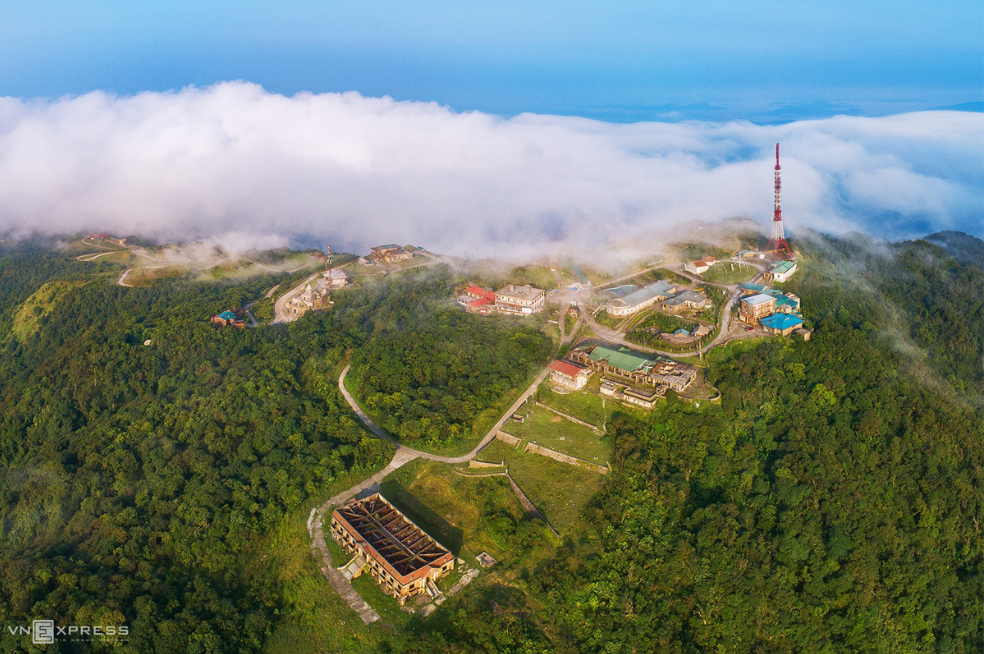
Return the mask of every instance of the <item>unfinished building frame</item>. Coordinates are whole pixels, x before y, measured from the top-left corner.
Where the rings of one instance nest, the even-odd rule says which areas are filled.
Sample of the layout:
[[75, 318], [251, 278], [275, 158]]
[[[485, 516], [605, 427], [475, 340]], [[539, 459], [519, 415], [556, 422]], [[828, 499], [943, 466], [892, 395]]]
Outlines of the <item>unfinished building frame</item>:
[[364, 560], [365, 568], [380, 585], [384, 592], [398, 600], [400, 604], [428, 590], [428, 586], [452, 571], [455, 561], [454, 555], [424, 532], [377, 493], [362, 499], [355, 499], [332, 513], [331, 530], [333, 539], [349, 553]]

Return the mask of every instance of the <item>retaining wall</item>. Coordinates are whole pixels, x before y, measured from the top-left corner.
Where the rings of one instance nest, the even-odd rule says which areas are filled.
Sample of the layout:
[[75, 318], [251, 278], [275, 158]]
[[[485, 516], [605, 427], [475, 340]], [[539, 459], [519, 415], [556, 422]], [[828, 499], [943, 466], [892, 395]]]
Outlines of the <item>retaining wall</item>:
[[527, 443], [524, 452], [533, 452], [573, 466], [584, 468], [602, 474], [606, 474], [610, 471], [606, 466], [602, 466], [578, 459], [574, 457], [558, 452], [554, 450], [531, 443]]

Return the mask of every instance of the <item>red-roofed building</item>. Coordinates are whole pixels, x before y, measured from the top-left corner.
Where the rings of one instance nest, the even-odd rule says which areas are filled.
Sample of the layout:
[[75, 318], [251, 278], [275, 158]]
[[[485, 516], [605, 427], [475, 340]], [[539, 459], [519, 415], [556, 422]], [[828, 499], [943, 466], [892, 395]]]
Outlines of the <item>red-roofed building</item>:
[[465, 290], [464, 295], [477, 299], [486, 299], [491, 302], [495, 302], [495, 293], [489, 289], [485, 289], [474, 285]]
[[551, 377], [551, 381], [574, 390], [578, 390], [584, 387], [593, 371], [589, 369], [564, 360], [555, 360], [550, 363]]

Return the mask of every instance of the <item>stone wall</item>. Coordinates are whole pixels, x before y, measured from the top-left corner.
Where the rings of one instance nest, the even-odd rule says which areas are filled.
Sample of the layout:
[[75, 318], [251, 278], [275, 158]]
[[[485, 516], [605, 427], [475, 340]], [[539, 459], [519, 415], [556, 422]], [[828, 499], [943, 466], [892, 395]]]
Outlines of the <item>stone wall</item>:
[[502, 467], [504, 464], [504, 462], [497, 463], [491, 462], [479, 461], [474, 459], [470, 459], [468, 463], [470, 468], [481, 468]]
[[533, 443], [527, 443], [524, 452], [533, 452], [573, 466], [584, 468], [602, 474], [607, 474], [610, 470], [605, 466], [597, 465], [556, 451], [545, 447], [539, 446]]
[[498, 431], [496, 434], [496, 439], [501, 441], [510, 445], [518, 445], [522, 440], [514, 436], [508, 434], [502, 431]]

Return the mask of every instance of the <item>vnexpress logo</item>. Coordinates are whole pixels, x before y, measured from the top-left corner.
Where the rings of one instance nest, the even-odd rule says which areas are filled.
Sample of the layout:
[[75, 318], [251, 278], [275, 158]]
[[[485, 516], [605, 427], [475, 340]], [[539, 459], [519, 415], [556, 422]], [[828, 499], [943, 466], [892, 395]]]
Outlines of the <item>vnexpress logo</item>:
[[10, 635], [30, 635], [34, 644], [43, 645], [54, 644], [58, 641], [85, 642], [102, 641], [118, 642], [128, 640], [129, 630], [128, 625], [57, 625], [54, 620], [47, 619], [43, 620], [33, 620], [30, 627], [22, 626], [7, 626]]
[[33, 620], [31, 630], [33, 644], [54, 644], [55, 640], [55, 624], [53, 620]]

